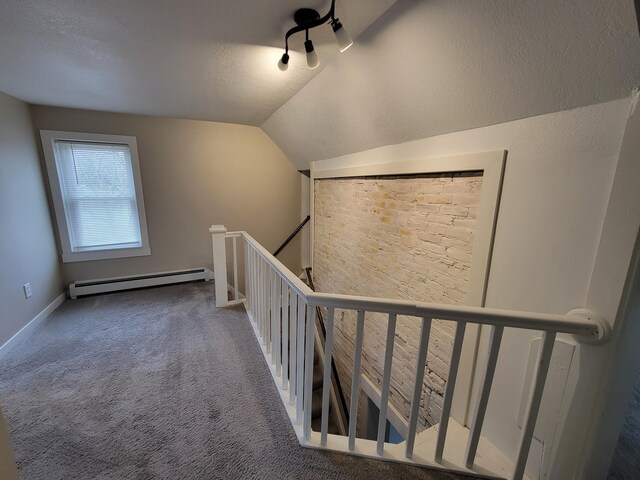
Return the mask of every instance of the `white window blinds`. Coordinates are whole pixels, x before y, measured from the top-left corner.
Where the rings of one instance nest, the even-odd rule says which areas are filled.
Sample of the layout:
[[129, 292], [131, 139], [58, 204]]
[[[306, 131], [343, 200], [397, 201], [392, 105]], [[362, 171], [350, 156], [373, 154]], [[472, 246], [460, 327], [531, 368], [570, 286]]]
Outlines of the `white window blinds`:
[[132, 248], [140, 247], [142, 244], [130, 150], [128, 145], [55, 140], [54, 146], [56, 163], [72, 251], [77, 252], [107, 249]]

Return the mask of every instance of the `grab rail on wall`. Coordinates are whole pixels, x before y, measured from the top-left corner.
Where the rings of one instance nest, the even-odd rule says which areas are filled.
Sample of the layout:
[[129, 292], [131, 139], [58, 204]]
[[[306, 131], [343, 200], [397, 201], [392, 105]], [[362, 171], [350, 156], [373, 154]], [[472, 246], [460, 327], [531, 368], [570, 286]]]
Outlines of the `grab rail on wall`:
[[[587, 309], [577, 309], [566, 315], [548, 314], [476, 307], [446, 305], [400, 300], [320, 293], [314, 292], [246, 232], [227, 232], [223, 226], [211, 226], [217, 307], [243, 302], [290, 419], [301, 445], [386, 460], [408, 463], [467, 475], [519, 479], [523, 477], [557, 333], [573, 334], [579, 341], [594, 344], [607, 342], [610, 331], [607, 321]], [[480, 438], [505, 327], [542, 331], [542, 338], [515, 456], [510, 457]], [[313, 379], [313, 337], [316, 307], [327, 307], [325, 357], [330, 360], [333, 354], [335, 310], [340, 309], [357, 311], [348, 436], [328, 434], [331, 362], [324, 362], [321, 420], [320, 432], [313, 431], [311, 425], [311, 398]], [[406, 439], [400, 444], [385, 443], [397, 315], [413, 317], [421, 326]], [[388, 314], [377, 441], [356, 438], [364, 328], [369, 311]], [[432, 319], [454, 321], [456, 325], [440, 424], [417, 434], [417, 425]], [[450, 416], [466, 324], [487, 325], [491, 327], [490, 342], [471, 423], [468, 428], [459, 424]], [[228, 299], [226, 241], [229, 237], [233, 243], [233, 299]], [[238, 259], [237, 238], [244, 243], [243, 253], [245, 298], [240, 298], [238, 291]]]
[[310, 220], [310, 216], [308, 214], [306, 217], [296, 228], [274, 253], [272, 256], [277, 257], [278, 255], [290, 242], [302, 229]]

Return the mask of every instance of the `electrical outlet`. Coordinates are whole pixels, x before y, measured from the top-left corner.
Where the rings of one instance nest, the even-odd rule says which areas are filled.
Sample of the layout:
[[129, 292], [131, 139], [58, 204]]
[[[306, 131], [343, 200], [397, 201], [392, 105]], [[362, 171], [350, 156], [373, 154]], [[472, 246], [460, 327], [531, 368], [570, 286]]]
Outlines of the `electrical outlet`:
[[25, 298], [28, 298], [32, 296], [32, 292], [30, 283], [26, 283], [23, 287]]

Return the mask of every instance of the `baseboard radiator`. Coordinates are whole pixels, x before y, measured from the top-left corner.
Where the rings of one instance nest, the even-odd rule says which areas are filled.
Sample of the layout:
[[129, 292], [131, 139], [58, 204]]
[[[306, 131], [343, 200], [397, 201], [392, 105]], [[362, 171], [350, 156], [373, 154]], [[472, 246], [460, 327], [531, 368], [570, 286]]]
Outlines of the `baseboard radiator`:
[[74, 299], [80, 296], [125, 290], [157, 286], [202, 280], [207, 281], [211, 280], [212, 276], [212, 272], [206, 268], [196, 268], [196, 269], [162, 272], [138, 275], [89, 280], [72, 282], [69, 286], [69, 298]]

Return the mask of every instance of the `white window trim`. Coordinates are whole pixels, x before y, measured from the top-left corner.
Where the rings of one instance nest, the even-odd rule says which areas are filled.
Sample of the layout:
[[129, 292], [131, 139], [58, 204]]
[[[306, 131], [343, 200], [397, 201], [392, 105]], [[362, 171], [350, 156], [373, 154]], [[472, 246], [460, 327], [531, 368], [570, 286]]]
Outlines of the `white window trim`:
[[[136, 138], [132, 136], [127, 136], [85, 133], [59, 131], [41, 130], [40, 132], [54, 207], [62, 253], [62, 263], [143, 256], [151, 256], [146, 218]], [[141, 237], [142, 247], [117, 249], [106, 249], [78, 252], [72, 251], [69, 235], [69, 231], [62, 196], [54, 152], [54, 142], [59, 140], [66, 141], [79, 141], [120, 144], [128, 145], [130, 152]]]

